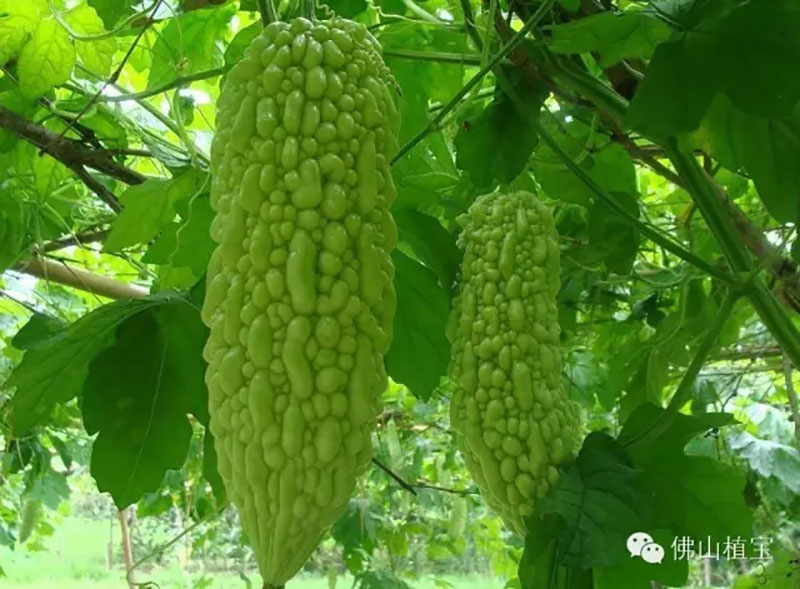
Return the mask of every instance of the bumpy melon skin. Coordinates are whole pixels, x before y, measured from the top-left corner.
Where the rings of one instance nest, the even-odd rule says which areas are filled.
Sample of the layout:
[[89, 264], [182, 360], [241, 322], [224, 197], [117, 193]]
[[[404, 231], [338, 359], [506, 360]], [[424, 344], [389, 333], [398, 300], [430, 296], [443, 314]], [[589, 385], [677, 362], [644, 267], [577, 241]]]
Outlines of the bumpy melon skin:
[[378, 397], [388, 384], [382, 360], [390, 342], [396, 301], [390, 253], [396, 242], [396, 229], [389, 210], [395, 195], [389, 168], [389, 157], [395, 152], [397, 120], [390, 75], [381, 58], [379, 46], [363, 26], [344, 20], [310, 21], [302, 18], [268, 25], [226, 77], [217, 106], [217, 130], [211, 149], [213, 223], [210, 234], [218, 245], [210, 261], [202, 318], [211, 330], [205, 349], [211, 420], [221, 474], [231, 499], [238, 507], [265, 583], [280, 587], [299, 570], [330, 525], [342, 514], [360, 474], [371, 459], [371, 435], [378, 410]]
[[499, 514], [510, 528], [523, 536], [527, 530], [523, 519], [532, 513], [535, 499], [543, 497], [559, 477], [558, 467], [570, 459], [581, 434], [577, 406], [567, 399], [561, 387], [557, 296], [560, 266], [557, 238], [551, 211], [528, 192], [481, 195], [460, 220], [464, 228], [458, 243], [464, 251], [459, 286], [448, 328], [453, 351], [448, 374], [455, 388], [451, 403], [451, 424], [468, 467], [489, 506]]

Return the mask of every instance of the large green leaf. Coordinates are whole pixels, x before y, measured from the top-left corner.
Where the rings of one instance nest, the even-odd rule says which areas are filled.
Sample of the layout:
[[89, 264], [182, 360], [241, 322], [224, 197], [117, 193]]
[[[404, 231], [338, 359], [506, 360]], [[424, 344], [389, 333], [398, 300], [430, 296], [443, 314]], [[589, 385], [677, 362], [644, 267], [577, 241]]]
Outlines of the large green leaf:
[[586, 439], [574, 463], [561, 476], [549, 495], [537, 503], [536, 517], [554, 514], [562, 520], [564, 526], [557, 543], [560, 563], [585, 568], [613, 565], [629, 558], [625, 548], [628, 535], [646, 528], [651, 507], [648, 493], [643, 490], [638, 473], [622, 448], [615, 440], [604, 434], [592, 433]]
[[675, 538], [674, 534], [667, 530], [659, 529], [650, 529], [646, 532], [652, 537], [654, 542], [664, 549], [664, 558], [657, 566], [638, 557], [628, 558], [611, 567], [599, 567], [593, 570], [594, 589], [617, 589], [621, 587], [628, 589], [651, 589], [653, 580], [669, 587], [680, 587], [686, 584], [689, 572], [689, 563], [687, 559], [677, 558], [670, 546]]
[[114, 343], [92, 360], [84, 386], [81, 407], [85, 428], [90, 435], [98, 434], [92, 446], [91, 471], [100, 491], [109, 491], [119, 509], [136, 502], [144, 493], [157, 490], [167, 469], [180, 469], [184, 462], [193, 430], [186, 415], [192, 413], [202, 422], [207, 422], [207, 413], [202, 350], [206, 337], [206, 331], [195, 308], [182, 299], [169, 306], [151, 307], [129, 318], [118, 327]]
[[258, 21], [238, 31], [230, 43], [226, 47], [224, 55], [224, 62], [226, 66], [231, 66], [238, 62], [244, 55], [245, 51], [255, 37], [260, 34], [263, 28], [262, 22]]
[[209, 194], [203, 193], [191, 198], [188, 204], [185, 219], [177, 229], [175, 235], [176, 245], [169, 262], [176, 267], [189, 266], [198, 277], [204, 273], [216, 245], [210, 237], [210, 227], [215, 214], [211, 208]]
[[23, 207], [14, 195], [4, 195], [0, 202], [0, 273], [8, 268], [21, 256], [25, 240], [25, 216]]
[[[630, 272], [639, 249], [639, 230], [629, 220], [620, 216], [604, 202], [597, 198], [590, 209], [589, 216], [589, 246], [598, 257], [603, 257], [607, 269], [624, 276]], [[639, 208], [638, 203], [630, 194], [622, 192], [616, 192], [609, 195], [625, 210], [635, 217], [639, 218]]]
[[19, 2], [8, 0], [3, 0], [0, 4], [0, 63], [5, 64], [20, 51], [28, 40], [31, 33], [35, 31], [43, 15], [47, 10], [46, 0], [29, 0], [25, 2]]
[[188, 170], [171, 179], [150, 179], [139, 185], [132, 186], [119, 197], [124, 209], [115, 220], [103, 246], [106, 251], [118, 251], [123, 248], [147, 242], [156, 236], [161, 227], [174, 219], [176, 215], [175, 206], [179, 201], [190, 198], [198, 194], [206, 184], [207, 176], [195, 170]]
[[528, 89], [517, 83], [517, 91], [528, 109], [525, 113], [521, 113], [515, 104], [503, 93], [499, 91], [492, 102], [482, 110], [473, 115], [469, 115], [462, 120], [454, 141], [457, 157], [456, 162], [458, 167], [466, 172], [474, 184], [480, 188], [489, 188], [495, 183], [507, 183], [512, 181], [523, 171], [538, 141], [536, 133], [531, 129], [530, 121], [538, 117], [541, 106], [549, 91], [541, 87]]
[[620, 13], [603, 12], [575, 21], [551, 27], [552, 41], [548, 48], [555, 53], [580, 53], [599, 52], [601, 65], [607, 66], [627, 58], [636, 58], [649, 59], [658, 44], [666, 40], [670, 35], [670, 28], [650, 14], [641, 11], [632, 10]]
[[[745, 476], [738, 469], [706, 456], [688, 456], [683, 449], [691, 438], [710, 429], [734, 423], [731, 415], [710, 413], [699, 416], [675, 415], [668, 429], [646, 446], [636, 445], [630, 451], [636, 467], [643, 471], [642, 480], [652, 493], [659, 508], [656, 519], [656, 526], [670, 529], [677, 535], [696, 537], [712, 537], [722, 541], [729, 536], [749, 537], [752, 527], [752, 514], [745, 504]], [[628, 419], [619, 438], [621, 442], [627, 443], [662, 418], [664, 410], [649, 404], [642, 404]]]
[[133, 13], [131, 6], [137, 3], [132, 0], [87, 0], [89, 6], [93, 7], [101, 18], [108, 29], [112, 28], [120, 19]]
[[366, 10], [368, 6], [366, 0], [327, 0], [325, 3], [335, 12], [337, 16], [348, 18], [352, 18]]
[[518, 571], [520, 589], [593, 589], [591, 571], [561, 564], [558, 546], [558, 534], [564, 531], [564, 523], [555, 515], [551, 515], [542, 518], [530, 527], [525, 539], [525, 544]]
[[10, 404], [11, 421], [15, 435], [20, 435], [47, 419], [56, 404], [68, 401], [79, 394], [88, 373], [89, 364], [98, 353], [113, 343], [114, 334], [118, 326], [130, 317], [150, 307], [167, 304], [174, 300], [174, 295], [156, 295], [148, 298], [131, 301], [119, 301], [105, 305], [82, 317], [59, 332], [47, 338], [46, 345], [39, 345], [27, 351], [21, 362], [13, 371], [3, 387], [16, 389]]
[[[102, 77], [108, 76], [111, 72], [112, 61], [117, 48], [117, 41], [113, 36], [89, 41], [76, 39], [75, 44], [77, 55], [81, 63], [91, 72]], [[64, 16], [72, 31], [82, 36], [93, 36], [100, 35], [106, 32], [103, 21], [95, 9], [86, 5], [79, 5]]]
[[792, 446], [758, 438], [746, 432], [741, 432], [730, 435], [728, 439], [732, 450], [747, 460], [752, 468], [762, 476], [766, 478], [774, 477], [795, 494], [800, 495], [800, 450]]
[[797, 164], [800, 159], [800, 121], [797, 117], [773, 119], [748, 115], [723, 96], [718, 96], [713, 102], [703, 126], [710, 136], [710, 144], [713, 155], [724, 165], [734, 171], [743, 170], [755, 183], [758, 193], [767, 209], [775, 219], [781, 222], [793, 222], [797, 220], [800, 209], [800, 168]]
[[[602, 189], [609, 193], [622, 193], [633, 197], [637, 196], [636, 172], [633, 162], [628, 152], [619, 144], [609, 144], [593, 155], [581, 154], [575, 160], [583, 168]], [[548, 196], [554, 199], [588, 206], [597, 198], [594, 192], [572, 173], [548, 146], [543, 145], [537, 149], [532, 167], [536, 178]], [[557, 136], [556, 138], [570, 144], [575, 150], [575, 141], [572, 137], [566, 138]]]
[[49, 315], [38, 313], [34, 313], [27, 322], [15, 335], [10, 343], [19, 350], [26, 350], [33, 349], [47, 345], [47, 340], [52, 336], [57, 336], [65, 327], [63, 322]]
[[56, 85], [63, 83], [69, 78], [76, 61], [76, 51], [63, 27], [53, 18], [47, 18], [40, 21], [30, 40], [23, 48], [19, 56], [18, 63], [19, 84], [21, 92], [29, 98], [37, 98], [48, 92]]
[[629, 122], [640, 131], [658, 136], [665, 137], [696, 129], [707, 111], [715, 94], [724, 93], [738, 108], [750, 115], [774, 117], [789, 116], [800, 98], [800, 78], [796, 74], [797, 64], [800, 60], [800, 11], [795, 0], [701, 0], [685, 1], [665, 0], [654, 4], [652, 11], [680, 30], [657, 48], [628, 110]]
[[171, 20], [161, 32], [152, 50], [152, 59], [147, 88], [155, 88], [168, 83], [179, 77], [220, 66], [224, 63], [223, 53], [219, 45], [218, 40], [228, 25], [236, 10], [234, 3], [225, 6], [192, 11]]
[[456, 275], [461, 258], [461, 253], [456, 244], [456, 238], [454, 234], [443, 227], [438, 219], [413, 209], [401, 209], [394, 212], [394, 217], [397, 224], [400, 243], [408, 246], [416, 257], [436, 273], [442, 286], [448, 291], [455, 282]]
[[[682, 586], [688, 577], [688, 563], [675, 558], [668, 549], [675, 535], [668, 529], [654, 527], [653, 516], [659, 506], [652, 503], [652, 493], [644, 483], [642, 471], [634, 466], [623, 447], [607, 435], [595, 432], [587, 437], [576, 460], [561, 477], [548, 496], [538, 502], [534, 516], [527, 521], [529, 529], [519, 570], [523, 589], [581, 589], [585, 587], [600, 589], [616, 589], [623, 586], [632, 589], [649, 589], [653, 580], [673, 586]], [[657, 568], [639, 558], [632, 558], [627, 549], [628, 536], [637, 532], [646, 532], [665, 550], [665, 557]]]
[[427, 399], [438, 385], [440, 377], [444, 375], [449, 360], [450, 346], [445, 334], [446, 323], [449, 311], [449, 295], [438, 283], [434, 272], [399, 251], [394, 251], [393, 258], [395, 269], [395, 287], [397, 291], [397, 309], [394, 322], [394, 335], [386, 360], [388, 374], [396, 381], [406, 384], [416, 396]]

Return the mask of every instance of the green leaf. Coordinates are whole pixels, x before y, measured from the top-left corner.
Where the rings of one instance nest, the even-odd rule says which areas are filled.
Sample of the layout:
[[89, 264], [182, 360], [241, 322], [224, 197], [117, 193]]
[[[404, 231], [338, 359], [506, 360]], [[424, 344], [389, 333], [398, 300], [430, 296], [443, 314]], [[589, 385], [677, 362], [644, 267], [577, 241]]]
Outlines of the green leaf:
[[358, 587], [362, 589], [411, 589], [407, 583], [389, 571], [369, 570], [358, 576]]
[[263, 27], [262, 23], [258, 21], [238, 31], [226, 48], [224, 56], [224, 62], [226, 66], [231, 66], [241, 60], [244, 55], [245, 51], [255, 37], [262, 31]]
[[444, 228], [437, 218], [412, 209], [401, 209], [392, 213], [397, 224], [400, 243], [408, 245], [413, 252], [414, 256], [436, 273], [442, 286], [449, 291], [454, 283], [462, 255], [456, 244], [456, 236]]
[[[91, 72], [105, 78], [111, 73], [112, 61], [117, 48], [117, 40], [112, 37], [90, 41], [76, 40], [75, 45], [78, 58], [83, 65]], [[65, 15], [65, 19], [75, 33], [82, 36], [97, 35], [106, 32], [103, 21], [93, 7], [86, 5], [79, 5]]]
[[125, 17], [133, 13], [132, 4], [134, 4], [133, 0], [87, 0], [89, 6], [93, 7], [102, 20], [105, 26], [109, 29], [113, 28], [115, 24], [117, 24], [121, 18]]
[[393, 254], [395, 269], [395, 286], [397, 294], [397, 309], [394, 321], [394, 333], [390, 349], [386, 357], [386, 365], [389, 376], [396, 381], [407, 385], [417, 398], [428, 399], [444, 374], [449, 360], [450, 344], [445, 335], [446, 324], [449, 311], [449, 295], [438, 283], [434, 272], [397, 250]]
[[709, 132], [712, 153], [721, 163], [733, 171], [744, 170], [751, 177], [764, 204], [773, 217], [780, 222], [795, 222], [800, 214], [800, 166], [795, 165], [800, 159], [800, 121], [797, 117], [782, 119], [771, 119], [747, 115], [722, 96], [718, 96], [713, 102], [703, 126]]
[[[10, 90], [0, 93], [0, 105], [30, 120], [33, 120], [39, 107], [36, 102], [22, 95], [17, 86], [13, 86]], [[11, 152], [17, 145], [19, 141], [19, 136], [15, 133], [6, 129], [0, 129], [0, 153], [4, 153]], [[0, 55], [0, 63], [2, 63], [2, 55]], [[0, 19], [0, 24], [2, 23], [2, 19]]]
[[[18, 145], [20, 157], [17, 164], [18, 169], [24, 173], [29, 171], [32, 182], [31, 186], [39, 197], [45, 199], [72, 174], [67, 167], [59, 161], [47, 154], [40, 154], [40, 150], [35, 145], [25, 142]], [[54, 118], [43, 125], [50, 131], [59, 132], [62, 128]]]
[[25, 224], [25, 215], [21, 203], [12, 195], [4, 194], [0, 202], [0, 273], [8, 268], [22, 255], [26, 237]]
[[350, 19], [366, 10], [368, 6], [366, 0], [325, 0], [325, 3], [335, 12], [337, 16]]
[[644, 529], [649, 518], [650, 498], [641, 486], [639, 476], [622, 447], [612, 437], [594, 431], [586, 439], [574, 463], [561, 476], [549, 495], [538, 502], [534, 518], [546, 515], [556, 515], [564, 522], [564, 529], [558, 536], [557, 548], [560, 562], [566, 566], [589, 568], [612, 565], [630, 558], [626, 551], [626, 539], [630, 534]]
[[179, 120], [187, 127], [191, 125], [194, 120], [195, 108], [195, 100], [192, 96], [182, 95], [178, 95], [177, 99], [173, 99], [170, 103], [169, 117], [175, 120]]
[[[399, 101], [400, 123], [399, 140], [400, 144], [408, 140], [420, 130], [428, 121], [428, 109], [431, 101], [447, 102], [462, 86], [466, 68], [459, 65], [417, 61], [386, 56], [386, 64], [391, 70], [401, 90], [402, 100]], [[382, 28], [378, 34], [378, 39], [384, 50], [398, 49], [437, 52], [463, 53], [469, 50], [466, 36], [458, 32], [438, 27], [420, 27], [413, 23], [399, 21]], [[429, 138], [416, 148], [415, 154], [424, 154], [434, 141]]]
[[730, 586], [731, 589], [797, 589], [799, 573], [796, 550], [781, 546], [776, 550], [772, 550], [772, 562], [764, 566], [756, 566], [745, 574], [736, 578]]
[[542, 518], [533, 525], [529, 525], [529, 531], [525, 538], [525, 544], [518, 570], [520, 589], [593, 589], [591, 571], [562, 565], [558, 549], [558, 535], [564, 531], [564, 523], [556, 516], [551, 514]]
[[89, 115], [81, 117], [81, 125], [92, 130], [108, 149], [124, 149], [128, 147], [128, 141], [126, 129], [117, 119], [113, 114], [104, 108], [99, 108]]
[[0, 5], [0, 63], [5, 64], [21, 50], [41, 20], [42, 15], [48, 10], [46, 0], [32, 0], [21, 2], [10, 0], [1, 0]]
[[214, 212], [211, 208], [209, 193], [202, 193], [192, 198], [189, 203], [187, 219], [178, 227], [175, 235], [176, 241], [176, 247], [170, 258], [170, 263], [175, 267], [187, 266], [191, 268], [198, 278], [205, 272], [216, 245], [210, 237], [210, 227], [214, 217]]
[[224, 61], [223, 54], [218, 42], [236, 11], [235, 3], [220, 7], [198, 10], [182, 14], [178, 18], [172, 19], [162, 31], [152, 49], [152, 61], [147, 88], [152, 89], [168, 83], [182, 76], [221, 66]]
[[[394, 204], [394, 209], [398, 210], [407, 208], [426, 207], [442, 203], [448, 194], [456, 190], [459, 184], [459, 177], [435, 171], [430, 161], [421, 162], [422, 158], [408, 156], [410, 158], [401, 160], [395, 165], [394, 172], [398, 197]], [[416, 164], [419, 164], [426, 166], [420, 169]]]
[[177, 229], [181, 226], [177, 221], [164, 226], [162, 230], [158, 236], [149, 246], [142, 257], [142, 261], [148, 264], [166, 265], [170, 263], [170, 258], [176, 247], [176, 237]]
[[55, 334], [46, 340], [46, 345], [38, 346], [26, 352], [21, 363], [15, 368], [4, 385], [4, 388], [16, 388], [15, 393], [10, 402], [10, 415], [14, 434], [18, 436], [47, 419], [56, 404], [67, 402], [79, 393], [88, 372], [89, 364], [96, 354], [111, 344], [116, 328], [129, 317], [149, 307], [165, 304], [175, 296], [157, 295], [134, 301], [118, 301], [98, 308], [69, 325], [62, 332]]
[[[645, 447], [632, 446], [630, 453], [636, 467], [642, 471], [642, 481], [653, 495], [658, 506], [655, 527], [671, 529], [676, 535], [696, 537], [711, 536], [718, 539], [739, 536], [746, 537], [752, 532], [752, 514], [744, 501], [745, 477], [738, 469], [705, 456], [687, 456], [683, 449], [691, 438], [704, 431], [733, 423], [733, 419], [729, 414], [709, 413], [697, 416], [675, 415], [668, 429]], [[623, 443], [628, 442], [661, 418], [664, 410], [649, 404], [643, 404], [628, 418], [618, 439]]]
[[48, 18], [40, 21], [30, 41], [25, 45], [20, 54], [17, 66], [20, 90], [26, 97], [37, 98], [50, 91], [52, 87], [68, 80], [76, 61], [76, 52], [66, 32], [54, 18]]
[[362, 570], [364, 558], [372, 553], [376, 547], [375, 538], [375, 518], [369, 511], [362, 511], [354, 502], [350, 502], [346, 511], [331, 528], [331, 535], [342, 548], [343, 556], [349, 571], [354, 574]]
[[707, 111], [715, 94], [723, 93], [742, 111], [751, 115], [774, 117], [790, 116], [800, 97], [800, 78], [796, 74], [796, 66], [800, 59], [800, 13], [794, 0], [707, 1], [697, 0], [678, 4], [680, 11], [664, 16], [675, 2], [656, 4], [656, 14], [674, 22], [680, 29], [670, 40], [658, 46], [630, 105], [628, 119], [631, 125], [644, 133], [665, 137], [696, 129]]
[[65, 475], [57, 472], [48, 467], [41, 476], [37, 477], [30, 494], [31, 499], [39, 501], [49, 508], [54, 510], [58, 508], [61, 501], [68, 498], [70, 494], [70, 490]]
[[[630, 452], [634, 461], [647, 456], [658, 457], [664, 454], [673, 454], [677, 451], [681, 451], [692, 438], [710, 430], [738, 423], [731, 414], [723, 413], [707, 413], [700, 416], [690, 416], [679, 413], [675, 415], [668, 429], [658, 437], [658, 444], [654, 441], [645, 449], [634, 448]], [[650, 404], [643, 404], [626, 421], [618, 438], [623, 445], [627, 445], [635, 438], [651, 427], [653, 423], [660, 419], [664, 412], [663, 408]]]
[[206, 182], [208, 176], [198, 171], [191, 169], [169, 180], [159, 179], [150, 179], [142, 184], [130, 187], [119, 197], [124, 209], [115, 220], [104, 244], [105, 251], [118, 251], [123, 248], [147, 242], [156, 236], [161, 227], [174, 219], [176, 215], [175, 205], [180, 201], [198, 194]]
[[791, 446], [767, 440], [760, 439], [746, 432], [739, 432], [729, 436], [728, 440], [732, 450], [747, 460], [751, 468], [764, 478], [775, 477], [796, 495], [800, 495], [800, 450]]
[[582, 19], [551, 27], [552, 41], [548, 48], [555, 53], [569, 54], [599, 52], [601, 66], [609, 66], [623, 59], [634, 58], [649, 59], [658, 44], [664, 41], [670, 36], [671, 30], [667, 25], [642, 11], [631, 10], [622, 13], [602, 12]]
[[203, 459], [202, 472], [204, 479], [208, 482], [217, 501], [218, 505], [224, 505], [227, 501], [227, 493], [222, 479], [218, 469], [218, 461], [213, 434], [211, 434], [210, 429], [206, 426], [203, 441]]
[[[620, 216], [603, 201], [596, 199], [589, 211], [589, 245], [598, 257], [602, 256], [608, 269], [620, 275], [627, 275], [631, 270], [639, 248], [639, 231], [629, 220]], [[617, 192], [610, 195], [623, 209], [638, 218], [639, 214], [638, 202], [627, 193]]]
[[613, 567], [605, 568], [600, 567], [593, 570], [594, 589], [617, 589], [621, 587], [628, 589], [652, 589], [651, 580], [670, 587], [680, 587], [686, 584], [689, 572], [689, 564], [688, 559], [675, 558], [675, 552], [669, 548], [676, 536], [668, 530], [658, 529], [652, 530], [648, 529], [647, 533], [653, 538], [654, 542], [664, 548], [665, 552], [663, 560], [657, 565], [645, 561], [641, 558], [628, 558]]
[[34, 313], [27, 322], [15, 335], [11, 340], [11, 344], [16, 348], [20, 350], [27, 350], [39, 348], [48, 344], [48, 339], [62, 331], [66, 327], [63, 322], [49, 315], [41, 313]]
[[[594, 155], [582, 157], [578, 163], [594, 180], [602, 188], [608, 193], [623, 193], [633, 197], [637, 195], [636, 172], [633, 162], [628, 152], [619, 144], [609, 144]], [[568, 169], [548, 146], [542, 145], [536, 152], [532, 167], [536, 178], [548, 196], [554, 199], [587, 206], [597, 198], [594, 192], [582, 182]]]
[[741, 536], [746, 537], [752, 533], [752, 515], [744, 501], [745, 476], [735, 468], [705, 456], [671, 456], [669, 460], [658, 462], [651, 460], [639, 461], [636, 465], [648, 470], [642, 479], [655, 494], [660, 510], [659, 523], [672, 529], [676, 534], [697, 537], [711, 536], [717, 538]]
[[207, 421], [206, 392], [204, 381], [205, 368], [202, 358], [202, 350], [206, 337], [206, 331], [196, 310], [183, 299], [174, 304], [147, 309], [129, 318], [118, 327], [114, 344], [97, 355], [91, 363], [84, 387], [81, 407], [85, 428], [90, 435], [98, 434], [92, 446], [91, 473], [100, 491], [110, 492], [117, 507], [121, 509], [137, 501], [146, 493], [157, 490], [167, 470], [178, 469], [183, 465], [192, 435], [192, 429], [186, 413], [194, 414], [200, 421]]
[[520, 174], [527, 164], [532, 152], [538, 141], [538, 137], [529, 126], [528, 116], [532, 119], [537, 117], [542, 104], [548, 93], [541, 87], [525, 92], [524, 101], [530, 105], [530, 110], [523, 115], [500, 90], [492, 102], [477, 115], [468, 117], [462, 121], [454, 140], [457, 166], [469, 174], [471, 181], [480, 188], [488, 188], [496, 182], [503, 183], [510, 182]]

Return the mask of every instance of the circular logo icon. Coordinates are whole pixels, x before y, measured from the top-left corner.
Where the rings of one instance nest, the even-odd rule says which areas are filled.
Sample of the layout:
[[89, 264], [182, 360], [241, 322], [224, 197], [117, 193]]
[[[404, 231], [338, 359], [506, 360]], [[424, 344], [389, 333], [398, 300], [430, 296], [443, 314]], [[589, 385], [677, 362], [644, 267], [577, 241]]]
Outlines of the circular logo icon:
[[626, 545], [631, 557], [637, 556], [641, 556], [641, 552], [644, 546], [648, 544], [652, 544], [654, 540], [650, 535], [644, 532], [637, 532], [632, 534], [628, 537]]
[[641, 558], [645, 561], [652, 564], [657, 563], [661, 563], [665, 554], [664, 548], [660, 545], [656, 543], [649, 543], [641, 548]]

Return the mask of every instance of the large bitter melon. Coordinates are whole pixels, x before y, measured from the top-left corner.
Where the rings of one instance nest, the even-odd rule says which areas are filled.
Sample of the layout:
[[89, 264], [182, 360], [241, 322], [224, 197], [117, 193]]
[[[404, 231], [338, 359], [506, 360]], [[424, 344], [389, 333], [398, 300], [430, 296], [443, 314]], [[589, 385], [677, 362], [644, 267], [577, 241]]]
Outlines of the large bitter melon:
[[211, 331], [205, 350], [211, 421], [220, 471], [232, 501], [237, 505], [263, 577], [268, 586], [280, 587], [300, 569], [327, 529], [343, 511], [354, 488], [356, 477], [368, 465], [378, 397], [388, 383], [382, 359], [389, 345], [396, 302], [390, 253], [396, 242], [396, 230], [389, 208], [395, 194], [388, 162], [396, 147], [397, 118], [391, 77], [380, 56], [380, 47], [363, 26], [341, 19], [315, 21], [299, 18], [267, 25], [226, 77], [217, 106], [217, 129], [211, 149], [213, 220], [211, 234], [218, 245], [208, 267], [206, 296], [202, 316]]
[[524, 536], [526, 529], [524, 518], [532, 513], [535, 499], [543, 497], [557, 480], [560, 466], [569, 459], [581, 434], [577, 407], [566, 398], [561, 386], [558, 312], [556, 297], [560, 283], [559, 252], [553, 218], [548, 208], [528, 192], [481, 195], [460, 220], [464, 228], [457, 241], [464, 252], [458, 289], [448, 327], [453, 352], [448, 373], [455, 389], [451, 402], [451, 424], [468, 467], [489, 506], [495, 510], [513, 530]]

